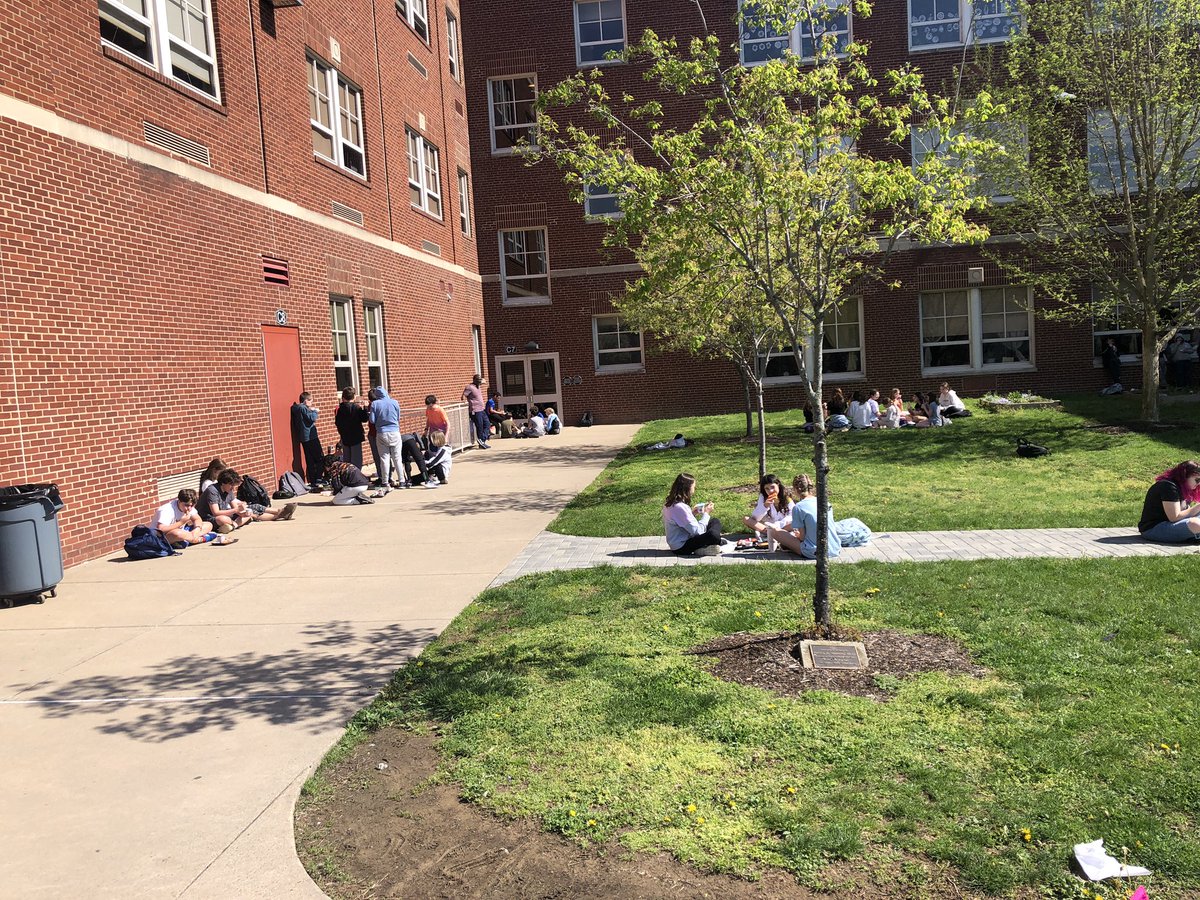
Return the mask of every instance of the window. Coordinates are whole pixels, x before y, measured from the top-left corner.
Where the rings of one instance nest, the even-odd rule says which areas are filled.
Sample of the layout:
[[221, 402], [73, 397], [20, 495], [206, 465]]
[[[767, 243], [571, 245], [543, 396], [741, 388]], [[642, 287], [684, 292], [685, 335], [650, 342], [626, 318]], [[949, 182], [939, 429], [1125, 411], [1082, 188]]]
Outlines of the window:
[[406, 129], [408, 141], [410, 201], [413, 207], [423, 210], [440, 219], [442, 215], [442, 205], [440, 185], [439, 152], [420, 135], [410, 129]]
[[458, 172], [458, 187], [460, 230], [464, 237], [471, 237], [471, 214], [470, 195], [469, 174], [460, 168]]
[[[972, 161], [967, 168], [976, 175], [977, 194], [995, 202], [1009, 202], [1019, 192], [1021, 186], [999, 160], [993, 163], [986, 159]], [[1023, 124], [993, 120], [986, 123], [974, 125], [971, 132], [981, 140], [993, 141], [1005, 154], [1017, 154], [1026, 160], [1029, 154], [1027, 132]], [[942, 138], [938, 128], [923, 129], [913, 126], [911, 130], [911, 142], [912, 164], [915, 171], [931, 153], [941, 156], [948, 165], [962, 165], [951, 145], [952, 138]]]
[[617, 61], [605, 59], [608, 52], [625, 50], [624, 0], [578, 0], [574, 3], [576, 38], [577, 64], [581, 66], [610, 64]]
[[398, 16], [406, 22], [417, 33], [420, 38], [428, 43], [429, 37], [427, 9], [427, 0], [395, 0], [395, 7]]
[[448, 63], [450, 76], [461, 83], [461, 65], [460, 48], [459, 27], [457, 18], [447, 9], [446, 13], [447, 25], [447, 43]]
[[922, 366], [924, 370], [954, 368], [977, 369], [1003, 366], [1032, 368], [1032, 306], [1028, 287], [985, 288], [921, 293], [920, 298], [922, 349]]
[[489, 80], [489, 111], [493, 153], [509, 153], [522, 142], [533, 148], [537, 147], [535, 103], [537, 98], [537, 84], [535, 75], [524, 75], [516, 77]]
[[370, 387], [385, 386], [387, 382], [386, 377], [385, 349], [382, 305], [364, 302], [364, 326], [366, 341], [368, 375]]
[[849, 0], [829, 0], [824, 4], [819, 3], [810, 8], [809, 18], [799, 22], [788, 34], [781, 34], [774, 30], [753, 2], [745, 0], [742, 4], [742, 18], [740, 28], [741, 56], [743, 65], [753, 65], [781, 57], [789, 51], [808, 60], [815, 58], [818, 50], [826, 51], [826, 39], [830, 42], [829, 47], [837, 55], [843, 54], [851, 39]]
[[99, 26], [103, 42], [151, 66], [171, 79], [215, 99], [219, 99], [211, 0], [98, 0]]
[[606, 186], [595, 184], [584, 184], [584, 206], [585, 216], [589, 218], [616, 218], [621, 216], [619, 204], [620, 198], [618, 194]]
[[482, 376], [483, 372], [482, 361], [482, 346], [481, 327], [477, 325], [472, 325], [471, 327], [474, 370], [474, 374]]
[[[863, 359], [861, 335], [862, 310], [859, 298], [850, 298], [828, 312], [824, 325], [823, 373], [834, 381], [860, 377], [863, 372]], [[800, 377], [791, 346], [774, 348], [767, 356], [764, 384], [780, 384], [791, 383]], [[811, 366], [813, 345], [811, 340], [805, 348], [805, 361]]]
[[343, 78], [337, 70], [327, 66], [314, 57], [308, 56], [309, 77], [310, 119], [314, 154], [364, 178], [366, 172], [362, 125], [362, 93]]
[[[1141, 181], [1135, 166], [1135, 156], [1147, 146], [1148, 140], [1143, 136], [1139, 146], [1135, 146], [1135, 136], [1127, 124], [1121, 124], [1121, 144], [1118, 148], [1116, 121], [1106, 110], [1090, 110], [1087, 116], [1087, 142], [1089, 178], [1092, 191], [1096, 193], [1124, 193], [1126, 186], [1131, 194], [1139, 193]], [[1162, 120], [1158, 124], [1154, 158], [1147, 164], [1156, 164], [1160, 166], [1157, 182], [1160, 187], [1183, 187], [1196, 182], [1198, 173], [1197, 164], [1200, 159], [1200, 139], [1195, 139], [1195, 129]], [[1177, 131], [1180, 138], [1193, 137], [1191, 143], [1165, 148], [1166, 136]], [[1177, 172], [1174, 186], [1169, 173], [1173, 171]]]
[[[1101, 354], [1108, 338], [1113, 337], [1122, 356], [1141, 358], [1143, 345], [1141, 329], [1133, 317], [1122, 304], [1110, 305], [1106, 303], [1102, 313], [1093, 316], [1093, 355], [1098, 358]], [[1099, 285], [1093, 285], [1091, 289], [1094, 304], [1104, 300], [1106, 296], [1104, 291]]]
[[618, 372], [641, 371], [643, 367], [643, 344], [641, 331], [630, 326], [618, 315], [605, 315], [593, 317], [593, 331], [596, 372]]
[[338, 390], [355, 386], [355, 370], [353, 358], [352, 311], [350, 298], [332, 297], [330, 303], [332, 346], [336, 385]]
[[937, 48], [945, 46], [960, 46], [965, 43], [1006, 41], [1016, 33], [1020, 20], [1013, 0], [909, 0], [909, 45], [912, 50]]
[[506, 230], [500, 232], [500, 250], [502, 301], [507, 304], [519, 304], [546, 303], [550, 302], [547, 233], [544, 229]]

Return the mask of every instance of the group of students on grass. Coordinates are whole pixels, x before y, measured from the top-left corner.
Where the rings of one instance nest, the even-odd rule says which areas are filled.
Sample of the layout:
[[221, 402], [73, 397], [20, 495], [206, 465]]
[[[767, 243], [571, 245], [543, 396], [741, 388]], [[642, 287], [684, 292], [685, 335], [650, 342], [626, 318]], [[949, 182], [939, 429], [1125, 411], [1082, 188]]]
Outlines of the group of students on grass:
[[[891, 390], [886, 407], [880, 407], [880, 394], [878, 390], [856, 391], [849, 402], [839, 387], [824, 404], [826, 429], [831, 430], [867, 429], [871, 428], [938, 427], [950, 424], [950, 420], [971, 415], [950, 385], [944, 381], [937, 392], [915, 392], [911, 395], [908, 408], [905, 408], [902, 393], [898, 387]], [[811, 403], [805, 405], [805, 431], [812, 431], [814, 417]]]
[[[799, 474], [793, 480], [791, 497], [779, 478], [769, 472], [760, 478], [758, 502], [751, 514], [743, 518], [743, 524], [757, 537], [766, 541], [766, 549], [772, 552], [781, 547], [808, 559], [815, 559], [817, 553], [818, 513], [815, 484], [807, 474]], [[693, 505], [696, 486], [695, 476], [682, 472], [674, 481], [665, 501], [662, 514], [668, 548], [677, 555], [717, 556], [730, 548], [730, 542], [724, 538], [720, 520], [712, 516], [713, 506], [711, 502]], [[830, 506], [827, 521], [827, 545], [829, 558], [838, 556], [843, 548], [866, 545], [871, 535], [870, 529], [858, 519], [846, 519], [836, 523]]]

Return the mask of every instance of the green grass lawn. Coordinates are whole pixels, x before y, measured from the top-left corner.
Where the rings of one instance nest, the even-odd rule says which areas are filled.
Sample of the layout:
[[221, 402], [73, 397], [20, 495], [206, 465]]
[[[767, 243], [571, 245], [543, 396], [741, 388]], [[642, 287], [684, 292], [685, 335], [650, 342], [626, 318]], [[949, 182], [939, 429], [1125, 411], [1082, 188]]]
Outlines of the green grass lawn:
[[669, 570], [607, 568], [534, 576], [485, 593], [351, 725], [351, 736], [381, 725], [441, 723], [445, 777], [461, 785], [463, 796], [502, 815], [525, 816], [584, 844], [614, 842], [635, 850], [664, 850], [705, 869], [750, 875], [778, 866], [819, 887], [832, 859], [859, 859], [920, 883], [927, 863], [952, 865], [973, 892], [1079, 898], [1081, 884], [1065, 875], [1073, 843], [1099, 838], [1153, 872], [1152, 897], [1200, 897], [1200, 633], [1195, 600], [1197, 567], [1191, 557], [1089, 561], [1035, 560], [837, 567], [835, 605], [840, 622], [866, 631], [884, 626], [957, 638], [991, 674], [983, 679], [932, 674], [885, 682], [894, 697], [886, 703], [821, 691], [790, 699], [712, 678], [706, 660], [680, 652], [720, 634], [791, 629], [811, 616], [812, 569], [770, 564]]
[[[1200, 404], [1180, 403], [1164, 407], [1164, 418], [1191, 426], [1158, 433], [1109, 433], [1102, 429], [1137, 418], [1137, 396], [1127, 396], [1066, 398], [1063, 411], [985, 412], [972, 403], [973, 417], [946, 428], [836, 433], [830, 436], [831, 498], [837, 517], [857, 516], [877, 531], [1052, 527], [1135, 527], [1146, 490], [1156, 473], [1199, 452]], [[757, 444], [744, 442], [744, 415], [733, 415], [650, 422], [592, 485], [570, 503], [549, 528], [560, 533], [593, 536], [625, 536], [661, 534], [661, 505], [672, 479], [682, 470], [698, 477], [697, 501], [714, 500], [717, 514], [730, 531], [749, 512], [755, 497], [730, 489], [757, 483]], [[797, 472], [813, 472], [811, 438], [801, 431], [802, 416], [798, 410], [769, 415], [768, 468], [788, 483]], [[636, 446], [672, 437], [678, 431], [697, 442], [687, 449], [651, 453], [637, 451]], [[1051, 457], [1029, 460], [1015, 457], [1015, 440], [1022, 436], [1053, 449]]]

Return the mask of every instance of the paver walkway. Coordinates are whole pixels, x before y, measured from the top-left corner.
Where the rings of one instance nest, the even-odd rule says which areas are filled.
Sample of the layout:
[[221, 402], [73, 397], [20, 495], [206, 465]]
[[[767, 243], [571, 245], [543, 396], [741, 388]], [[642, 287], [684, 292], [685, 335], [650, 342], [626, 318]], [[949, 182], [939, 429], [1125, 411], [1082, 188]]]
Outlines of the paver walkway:
[[[1091, 558], [1193, 554], [1200, 552], [1196, 544], [1168, 545], [1146, 543], [1130, 528], [1083, 528], [962, 531], [904, 532], [875, 534], [867, 547], [844, 549], [834, 562], [851, 563], [872, 560], [892, 562], [918, 562], [1036, 557], [1065, 558]], [[667, 566], [709, 564], [744, 564], [759, 561], [774, 561], [813, 564], [788, 552], [729, 552], [717, 557], [679, 557], [668, 551], [662, 536], [606, 538], [568, 536], [542, 531], [493, 582], [495, 586], [532, 573], [556, 569], [575, 569], [603, 565], [626, 566], [644, 565]]]

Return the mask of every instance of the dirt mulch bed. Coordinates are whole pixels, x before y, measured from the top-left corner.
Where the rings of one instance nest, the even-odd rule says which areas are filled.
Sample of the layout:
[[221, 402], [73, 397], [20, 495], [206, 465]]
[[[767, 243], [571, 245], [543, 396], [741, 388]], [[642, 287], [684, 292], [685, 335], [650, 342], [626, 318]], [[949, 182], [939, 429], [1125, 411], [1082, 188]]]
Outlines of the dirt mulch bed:
[[796, 635], [789, 633], [757, 635], [743, 633], [724, 636], [694, 649], [692, 653], [713, 657], [718, 661], [711, 671], [717, 677], [736, 683], [751, 685], [785, 696], [797, 696], [806, 691], [822, 689], [884, 701], [891, 699], [892, 692], [878, 676], [901, 678], [927, 672], [941, 672], [982, 677], [987, 671], [973, 662], [963, 648], [954, 641], [931, 635], [883, 630], [864, 634], [861, 640], [868, 654], [869, 668], [856, 670], [806, 669], [800, 661]]
[[614, 843], [585, 849], [539, 829], [533, 821], [504, 821], [460, 800], [454, 786], [429, 784], [439, 762], [436, 736], [386, 728], [322, 774], [329, 788], [320, 798], [302, 801], [296, 812], [296, 840], [301, 860], [322, 890], [332, 898], [399, 898], [405, 900], [475, 900], [479, 898], [625, 900], [906, 900], [960, 900], [964, 895], [952, 869], [919, 858], [894, 855], [836, 863], [821, 870], [821, 892], [808, 891], [786, 872], [769, 870], [756, 881], [705, 873], [664, 854], [633, 854]]

